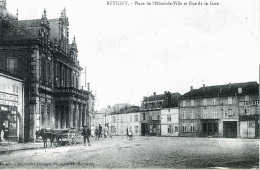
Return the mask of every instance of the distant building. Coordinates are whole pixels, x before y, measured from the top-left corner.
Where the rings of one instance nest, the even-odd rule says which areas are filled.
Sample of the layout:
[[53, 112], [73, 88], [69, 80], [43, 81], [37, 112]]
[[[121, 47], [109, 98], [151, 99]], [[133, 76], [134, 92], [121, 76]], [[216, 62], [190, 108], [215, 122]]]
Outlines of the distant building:
[[213, 137], [235, 138], [239, 137], [246, 138], [254, 138], [258, 137], [259, 128], [258, 124], [259, 116], [258, 110], [259, 98], [258, 90], [259, 86], [257, 82], [248, 82], [244, 83], [238, 83], [232, 84], [230, 83], [225, 85], [207, 86], [203, 85], [203, 87], [196, 89], [191, 88], [191, 90], [180, 97], [179, 98], [179, 111], [180, 129], [179, 134], [182, 136], [195, 136], [202, 137], [206, 136]]
[[105, 115], [105, 123], [109, 128], [109, 133], [112, 135], [127, 135], [127, 130], [133, 129], [132, 130], [134, 135], [136, 136], [140, 136], [141, 134], [141, 114], [139, 111], [140, 108], [137, 106], [130, 106], [126, 108], [122, 108], [120, 111], [112, 112], [110, 113]]
[[161, 109], [161, 136], [178, 136], [179, 128], [179, 111], [178, 107], [175, 107], [171, 108], [165, 108]]
[[[156, 95], [155, 91], [152, 96], [146, 97], [144, 97], [141, 105], [142, 121], [142, 126], [141, 128], [142, 136], [161, 136], [161, 124], [162, 126], [161, 117], [161, 110], [164, 108], [171, 108], [176, 107], [178, 106], [178, 102], [177, 98], [181, 95], [178, 93], [172, 93], [165, 91], [164, 94]], [[170, 125], [165, 122], [163, 122], [163, 129], [164, 129]], [[176, 113], [170, 112], [174, 115]], [[163, 134], [165, 134], [164, 131]]]

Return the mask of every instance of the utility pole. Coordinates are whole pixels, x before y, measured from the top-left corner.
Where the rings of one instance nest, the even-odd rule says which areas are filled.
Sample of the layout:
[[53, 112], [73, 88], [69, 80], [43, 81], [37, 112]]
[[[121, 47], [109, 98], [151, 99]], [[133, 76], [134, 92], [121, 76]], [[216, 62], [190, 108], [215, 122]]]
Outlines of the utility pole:
[[86, 76], [86, 65], [85, 68], [85, 89], [87, 89]]

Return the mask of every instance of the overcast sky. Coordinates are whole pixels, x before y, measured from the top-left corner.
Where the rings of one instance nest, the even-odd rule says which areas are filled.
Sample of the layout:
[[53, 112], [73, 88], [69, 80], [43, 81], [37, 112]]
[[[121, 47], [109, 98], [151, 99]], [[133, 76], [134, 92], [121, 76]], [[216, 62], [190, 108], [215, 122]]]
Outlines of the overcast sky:
[[259, 81], [259, 65], [260, 61], [259, 38], [259, 2], [255, 0], [218, 0], [220, 5], [216, 6], [137, 6], [133, 5], [123, 6], [108, 6], [104, 0], [7, 0], [7, 9], [14, 14], [19, 8], [19, 19], [40, 19], [45, 7], [47, 12], [47, 18], [51, 19], [60, 17], [61, 10], [65, 7], [70, 24], [69, 28], [70, 42], [75, 34], [78, 46], [80, 66], [87, 68], [87, 80], [90, 84], [92, 90], [97, 96], [97, 109], [118, 103], [127, 103], [139, 105], [144, 96], [152, 95], [153, 91], [160, 95], [165, 91], [185, 93], [192, 87], [198, 88], [205, 84], [206, 86], [251, 81]]

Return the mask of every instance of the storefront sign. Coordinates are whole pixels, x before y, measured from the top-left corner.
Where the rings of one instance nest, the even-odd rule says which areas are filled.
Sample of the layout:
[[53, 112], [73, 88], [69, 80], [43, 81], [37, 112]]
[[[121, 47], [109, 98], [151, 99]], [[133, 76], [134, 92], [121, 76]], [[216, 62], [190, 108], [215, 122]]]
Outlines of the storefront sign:
[[3, 100], [0, 100], [0, 105], [5, 105], [14, 106], [18, 106], [18, 103], [16, 102], [7, 101]]
[[18, 96], [14, 95], [7, 94], [3, 93], [0, 93], [0, 100], [4, 100], [9, 101], [18, 102]]
[[7, 94], [3, 93], [0, 93], [0, 105], [16, 106], [18, 106], [18, 96], [16, 95]]

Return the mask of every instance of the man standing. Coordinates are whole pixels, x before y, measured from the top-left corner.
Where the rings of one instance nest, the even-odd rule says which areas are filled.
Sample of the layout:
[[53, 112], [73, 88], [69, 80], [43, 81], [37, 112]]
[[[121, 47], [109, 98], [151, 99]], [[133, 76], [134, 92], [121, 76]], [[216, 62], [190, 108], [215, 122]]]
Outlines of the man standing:
[[3, 141], [4, 141], [4, 137], [5, 133], [4, 135], [5, 129], [5, 124], [3, 123], [0, 127], [0, 132], [1, 134], [0, 135], [1, 139], [0, 140]]
[[85, 126], [84, 125], [82, 133], [84, 141], [84, 146], [86, 146], [86, 139], [88, 142], [88, 146], [92, 146], [90, 145], [90, 141], [89, 138], [91, 134], [91, 130]]
[[98, 139], [103, 136], [101, 136], [102, 131], [102, 127], [99, 123], [99, 132]]

